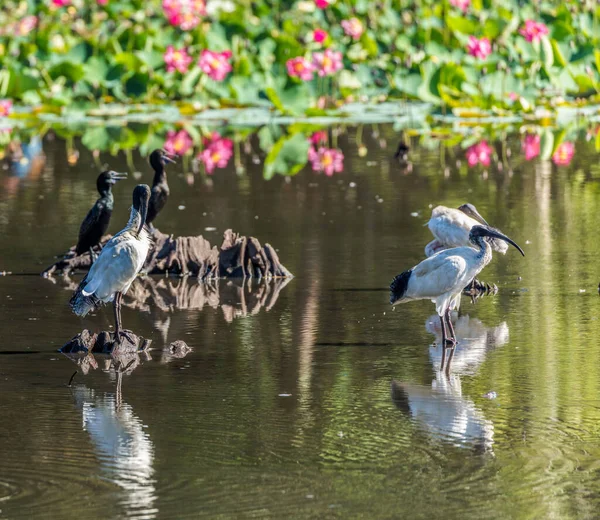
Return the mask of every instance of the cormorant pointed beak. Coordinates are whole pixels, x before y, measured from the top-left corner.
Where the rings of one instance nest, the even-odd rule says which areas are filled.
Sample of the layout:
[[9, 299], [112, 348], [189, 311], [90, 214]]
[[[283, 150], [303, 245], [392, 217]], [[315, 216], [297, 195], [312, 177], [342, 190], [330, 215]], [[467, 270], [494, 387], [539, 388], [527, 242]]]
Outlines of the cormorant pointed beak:
[[502, 233], [497, 230], [491, 228], [487, 228], [485, 235], [491, 237], [500, 239], [512, 245], [524, 256], [526, 256], [524, 252], [518, 244], [508, 237]]
[[116, 172], [112, 171], [110, 175], [110, 181], [112, 184], [116, 184], [119, 180], [124, 180], [128, 178], [128, 174], [126, 172], [120, 173], [122, 172]]
[[175, 157], [177, 157], [173, 154], [170, 154], [170, 153], [163, 149], [162, 148], [163, 156], [162, 154], [162, 159], [167, 163], [174, 163], [176, 162], [174, 158]]
[[473, 204], [462, 204], [458, 209], [478, 222], [483, 225], [490, 227], [486, 220], [482, 217]]

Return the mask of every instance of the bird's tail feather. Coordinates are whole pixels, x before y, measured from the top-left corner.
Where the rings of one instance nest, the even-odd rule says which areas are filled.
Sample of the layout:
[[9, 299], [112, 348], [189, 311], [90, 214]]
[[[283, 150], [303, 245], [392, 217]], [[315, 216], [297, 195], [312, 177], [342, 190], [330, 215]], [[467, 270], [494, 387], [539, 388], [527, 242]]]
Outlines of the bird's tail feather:
[[94, 294], [85, 295], [83, 290], [87, 283], [87, 276], [80, 284], [78, 288], [73, 295], [69, 303], [72, 309], [75, 314], [82, 317], [87, 315], [91, 311], [95, 309], [101, 305], [103, 301], [99, 300]]
[[409, 280], [412, 273], [412, 269], [404, 272], [396, 276], [393, 280], [390, 285], [390, 303], [393, 304], [398, 303], [404, 296], [407, 290]]

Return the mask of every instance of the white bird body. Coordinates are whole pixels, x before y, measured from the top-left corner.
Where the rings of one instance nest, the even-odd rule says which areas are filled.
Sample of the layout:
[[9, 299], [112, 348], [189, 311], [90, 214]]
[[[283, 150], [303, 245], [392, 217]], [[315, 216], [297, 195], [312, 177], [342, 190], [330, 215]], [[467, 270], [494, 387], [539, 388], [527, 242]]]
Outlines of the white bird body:
[[70, 303], [73, 310], [78, 316], [84, 316], [89, 312], [104, 303], [113, 302], [115, 307], [116, 335], [120, 330], [120, 301], [123, 294], [127, 292], [144, 264], [149, 251], [150, 243], [150, 237], [144, 226], [150, 192], [148, 186], [140, 185], [134, 189], [134, 202], [129, 220], [125, 228], [114, 236], [104, 247], [85, 278], [81, 282]]
[[[427, 224], [435, 239], [428, 244], [425, 249], [425, 253], [428, 257], [442, 250], [463, 246], [469, 246], [469, 233], [473, 226], [479, 225], [486, 222], [482, 217], [480, 222], [468, 215], [460, 209], [449, 208], [444, 206], [438, 206], [433, 209], [431, 217]], [[504, 241], [491, 239], [490, 242], [495, 251], [505, 254], [509, 246]]]
[[491, 247], [485, 241], [485, 250], [481, 251], [470, 247], [457, 247], [439, 252], [421, 262], [413, 268], [404, 295], [394, 303], [403, 303], [414, 300], [429, 299], [435, 303], [438, 315], [442, 316], [447, 309], [458, 309], [463, 288], [489, 263], [491, 256]]

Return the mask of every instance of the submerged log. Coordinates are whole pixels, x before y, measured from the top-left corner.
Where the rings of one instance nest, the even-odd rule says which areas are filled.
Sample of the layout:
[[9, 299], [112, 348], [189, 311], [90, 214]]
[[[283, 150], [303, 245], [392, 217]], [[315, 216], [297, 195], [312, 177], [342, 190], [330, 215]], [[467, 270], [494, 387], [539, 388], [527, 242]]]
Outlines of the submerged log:
[[60, 352], [65, 354], [86, 353], [97, 353], [117, 355], [136, 353], [148, 351], [151, 341], [137, 335], [129, 330], [123, 330], [121, 334], [121, 341], [119, 345], [115, 341], [115, 332], [103, 331], [99, 333], [94, 333], [87, 329], [84, 329], [59, 349]]
[[[282, 265], [274, 248], [268, 244], [262, 246], [256, 238], [241, 236], [229, 229], [225, 231], [223, 243], [220, 248], [213, 246], [201, 235], [190, 237], [175, 237], [161, 233], [158, 229], [154, 229], [151, 235], [153, 244], [143, 269], [147, 274], [167, 274], [179, 276], [192, 276], [204, 280], [214, 279], [222, 277], [231, 278], [289, 278], [293, 275]], [[57, 274], [68, 274], [75, 270], [89, 270], [92, 261], [88, 252], [77, 256], [74, 245], [56, 262], [43, 271], [42, 276], [47, 277]], [[99, 246], [103, 247], [111, 237], [106, 235]]]

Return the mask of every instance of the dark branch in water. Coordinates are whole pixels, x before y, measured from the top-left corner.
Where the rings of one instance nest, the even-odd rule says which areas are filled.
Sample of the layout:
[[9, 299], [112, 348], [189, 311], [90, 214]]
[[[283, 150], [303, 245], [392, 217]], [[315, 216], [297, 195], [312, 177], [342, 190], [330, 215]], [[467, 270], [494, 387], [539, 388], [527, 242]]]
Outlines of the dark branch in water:
[[[282, 265], [274, 248], [268, 244], [262, 246], [256, 238], [241, 236], [231, 230], [225, 231], [223, 242], [220, 248], [211, 245], [203, 236], [183, 237], [175, 238], [171, 235], [165, 235], [155, 228], [152, 234], [153, 244], [143, 269], [147, 274], [168, 274], [178, 276], [192, 276], [204, 280], [214, 279], [222, 277], [231, 278], [289, 278], [293, 275]], [[91, 259], [89, 254], [76, 255], [74, 245], [64, 256], [43, 272], [41, 276], [48, 277], [57, 274], [68, 274], [75, 270], [88, 270], [91, 265]], [[111, 237], [106, 235], [101, 242], [102, 247]]]

